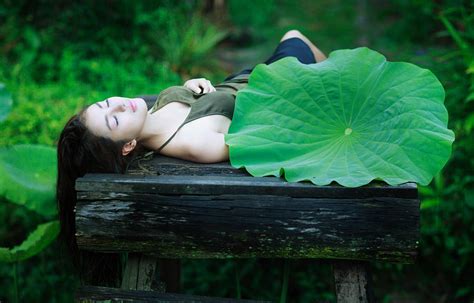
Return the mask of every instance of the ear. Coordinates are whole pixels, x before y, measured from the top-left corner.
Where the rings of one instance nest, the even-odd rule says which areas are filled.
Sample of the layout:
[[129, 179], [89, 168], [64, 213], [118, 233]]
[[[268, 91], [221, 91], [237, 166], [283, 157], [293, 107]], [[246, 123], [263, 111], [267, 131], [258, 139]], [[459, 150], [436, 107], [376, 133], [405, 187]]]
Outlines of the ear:
[[122, 148], [122, 155], [125, 156], [129, 154], [136, 146], [137, 142], [136, 139], [134, 139], [124, 144], [124, 146]]

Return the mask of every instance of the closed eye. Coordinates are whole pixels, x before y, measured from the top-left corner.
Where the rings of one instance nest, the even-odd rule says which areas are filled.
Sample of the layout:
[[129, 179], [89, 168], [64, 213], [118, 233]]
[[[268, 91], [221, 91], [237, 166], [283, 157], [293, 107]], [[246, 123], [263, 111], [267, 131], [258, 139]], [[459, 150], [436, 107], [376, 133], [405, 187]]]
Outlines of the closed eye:
[[[119, 124], [118, 119], [115, 115], [113, 118], [115, 119], [116, 125], [117, 127]], [[110, 104], [108, 99], [106, 99], [107, 108], [108, 107], [110, 107]]]

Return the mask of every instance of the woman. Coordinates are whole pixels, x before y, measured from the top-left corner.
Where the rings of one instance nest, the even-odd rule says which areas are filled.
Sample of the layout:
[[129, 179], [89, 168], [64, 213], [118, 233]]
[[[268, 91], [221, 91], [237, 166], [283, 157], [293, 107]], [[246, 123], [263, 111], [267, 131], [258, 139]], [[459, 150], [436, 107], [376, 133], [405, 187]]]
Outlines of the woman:
[[[74, 186], [76, 179], [88, 173], [101, 172], [124, 173], [134, 153], [139, 146], [165, 155], [203, 163], [221, 162], [228, 159], [228, 149], [223, 137], [228, 131], [232, 118], [236, 93], [247, 84], [248, 77], [252, 69], [246, 69], [225, 79], [223, 83], [214, 87], [209, 81], [201, 78], [186, 81], [183, 86], [173, 86], [161, 92], [153, 108], [148, 110], [144, 99], [140, 98], [131, 99], [119, 97], [112, 97], [88, 106], [68, 121], [60, 136], [58, 144], [58, 172], [57, 195], [61, 226], [61, 234], [73, 256], [75, 265], [80, 265], [74, 236], [75, 228], [73, 212], [76, 200]], [[303, 35], [298, 30], [291, 30], [284, 35], [274, 53], [264, 64], [269, 64], [287, 56], [293, 56], [305, 64], [315, 63], [327, 59], [325, 55]]]

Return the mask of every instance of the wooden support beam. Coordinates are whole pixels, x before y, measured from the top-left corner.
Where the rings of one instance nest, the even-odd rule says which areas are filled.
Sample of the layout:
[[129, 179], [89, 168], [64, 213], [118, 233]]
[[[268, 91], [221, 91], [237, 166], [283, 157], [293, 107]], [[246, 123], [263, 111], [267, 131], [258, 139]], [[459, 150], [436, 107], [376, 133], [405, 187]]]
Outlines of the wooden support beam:
[[128, 290], [152, 290], [152, 282], [154, 281], [156, 265], [157, 265], [157, 258], [148, 256], [138, 253], [129, 253], [128, 258], [124, 272], [122, 280], [121, 288]]
[[374, 303], [371, 287], [370, 276], [366, 262], [361, 262], [346, 260], [335, 260], [333, 263], [333, 267], [336, 291], [337, 303]]

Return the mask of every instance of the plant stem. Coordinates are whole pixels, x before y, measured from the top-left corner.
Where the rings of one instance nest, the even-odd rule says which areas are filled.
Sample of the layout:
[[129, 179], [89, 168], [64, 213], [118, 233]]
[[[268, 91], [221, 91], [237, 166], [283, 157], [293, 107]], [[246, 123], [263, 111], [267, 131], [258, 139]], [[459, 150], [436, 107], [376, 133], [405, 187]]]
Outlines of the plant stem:
[[284, 259], [283, 278], [281, 294], [280, 299], [280, 303], [286, 303], [288, 288], [289, 277], [290, 267], [290, 259]]

